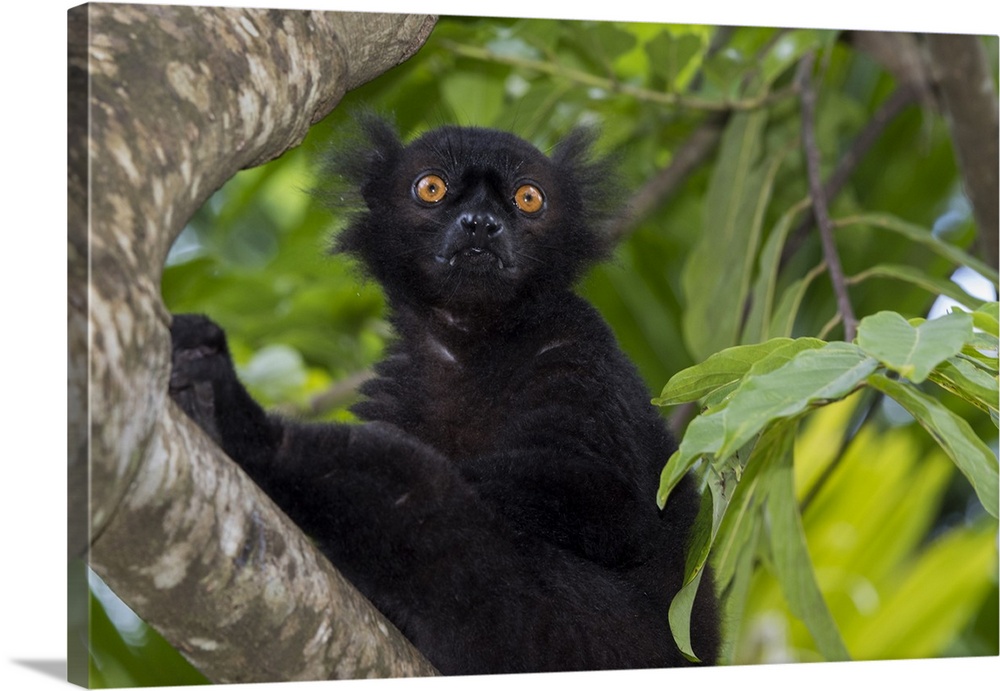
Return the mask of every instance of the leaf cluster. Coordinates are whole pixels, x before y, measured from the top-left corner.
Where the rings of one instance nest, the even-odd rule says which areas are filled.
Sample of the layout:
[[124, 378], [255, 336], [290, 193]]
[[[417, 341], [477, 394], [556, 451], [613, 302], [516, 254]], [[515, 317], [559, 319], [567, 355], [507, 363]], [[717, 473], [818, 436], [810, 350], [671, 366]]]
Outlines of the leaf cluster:
[[992, 302], [970, 313], [958, 310], [933, 320], [908, 320], [887, 310], [862, 319], [856, 343], [826, 342], [813, 338], [775, 338], [760, 344], [730, 347], [673, 376], [654, 403], [669, 406], [696, 401], [702, 408], [662, 472], [658, 501], [662, 506], [677, 483], [697, 462], [704, 461], [705, 491], [702, 512], [688, 557], [684, 587], [671, 610], [671, 624], [679, 642], [686, 643], [691, 603], [702, 571], [715, 544], [723, 547], [717, 562], [720, 589], [745, 588], [745, 584], [734, 583], [743, 551], [761, 531], [773, 558], [774, 570], [794, 614], [805, 622], [825, 660], [844, 660], [850, 657], [815, 580], [793, 487], [794, 441], [800, 420], [812, 411], [868, 389], [889, 397], [907, 411], [932, 437], [970, 483], [987, 514], [998, 517], [998, 464], [996, 454], [979, 439], [966, 421], [919, 386], [929, 380], [988, 413], [996, 426], [998, 418], [998, 303]]

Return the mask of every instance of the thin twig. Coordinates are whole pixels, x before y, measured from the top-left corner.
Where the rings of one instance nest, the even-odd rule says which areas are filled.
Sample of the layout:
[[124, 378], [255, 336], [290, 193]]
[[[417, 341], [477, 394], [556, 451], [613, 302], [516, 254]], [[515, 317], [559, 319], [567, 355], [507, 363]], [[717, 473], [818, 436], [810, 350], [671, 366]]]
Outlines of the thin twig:
[[824, 340], [827, 340], [829, 333], [841, 322], [842, 314], [838, 311], [824, 324], [817, 334], [817, 338]]
[[[835, 170], [826, 182], [823, 188], [827, 199], [831, 200], [837, 196], [863, 158], [873, 146], [889, 124], [907, 108], [920, 100], [920, 92], [912, 86], [901, 86], [888, 97], [840, 159]], [[786, 262], [799, 248], [812, 228], [815, 219], [813, 215], [807, 215], [791, 233], [782, 254], [782, 263]]]
[[829, 216], [826, 196], [822, 181], [820, 167], [820, 154], [815, 134], [815, 121], [816, 95], [810, 79], [815, 57], [810, 51], [802, 58], [795, 80], [798, 87], [802, 113], [802, 132], [803, 146], [807, 164], [808, 178], [814, 213], [821, 238], [823, 250], [838, 306], [838, 311], [843, 318], [844, 332], [844, 339], [850, 343], [855, 337], [857, 323], [847, 290], [845, 279], [833, 235], [833, 227]]
[[641, 88], [548, 61], [520, 57], [496, 53], [488, 49], [444, 40], [441, 44], [454, 53], [463, 57], [535, 71], [569, 80], [578, 84], [628, 96], [637, 100], [669, 106], [697, 110], [724, 112], [758, 109], [793, 96], [796, 90], [796, 86], [773, 92], [766, 92], [757, 97], [741, 99], [707, 99]]

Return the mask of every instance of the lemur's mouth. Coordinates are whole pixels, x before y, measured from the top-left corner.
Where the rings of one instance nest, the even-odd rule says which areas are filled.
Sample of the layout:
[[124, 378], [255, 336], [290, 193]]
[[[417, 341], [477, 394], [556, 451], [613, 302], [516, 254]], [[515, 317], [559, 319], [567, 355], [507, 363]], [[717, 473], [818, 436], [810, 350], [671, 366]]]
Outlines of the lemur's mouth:
[[507, 268], [503, 258], [489, 248], [470, 246], [457, 250], [449, 256], [436, 254], [435, 258], [438, 263], [445, 263], [452, 267], [462, 264], [472, 267], [480, 267], [484, 268], [492, 264], [501, 270]]

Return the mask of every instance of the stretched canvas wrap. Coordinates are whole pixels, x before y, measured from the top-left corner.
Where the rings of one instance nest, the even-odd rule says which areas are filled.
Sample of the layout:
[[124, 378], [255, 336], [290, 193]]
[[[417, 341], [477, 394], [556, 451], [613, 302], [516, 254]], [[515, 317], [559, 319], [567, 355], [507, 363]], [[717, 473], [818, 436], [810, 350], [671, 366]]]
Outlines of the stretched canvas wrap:
[[[69, 10], [69, 679], [90, 688], [431, 676], [450, 674], [998, 656], [998, 169], [997, 36], [96, 3]], [[358, 431], [380, 396], [399, 402], [390, 427], [371, 427], [373, 443], [394, 450], [338, 495], [337, 468], [323, 474], [330, 500], [267, 486], [232, 449], [253, 446], [249, 423], [225, 423], [231, 404], [196, 381], [187, 400], [175, 394], [185, 361], [219, 354], [208, 340], [180, 348], [176, 314], [205, 314], [225, 331], [226, 352], [251, 398], [296, 428], [368, 440]], [[422, 276], [459, 275], [445, 295], [423, 296], [421, 278], [403, 278], [411, 250], [393, 246], [394, 274], [356, 247], [359, 227], [412, 243], [414, 266], [429, 249], [427, 218], [448, 205], [496, 187], [496, 213], [464, 215], [473, 245], [434, 254]], [[471, 362], [450, 341], [408, 335], [411, 312], [497, 347]], [[473, 548], [435, 550], [433, 568], [420, 555], [441, 528], [452, 532], [479, 530], [481, 510], [503, 525]], [[537, 400], [513, 396], [501, 405], [500, 387], [556, 361], [560, 382]], [[493, 437], [545, 446], [476, 467], [460, 454]], [[335, 519], [364, 495], [388, 500], [377, 516], [391, 531]], [[571, 312], [609, 327], [580, 346], [578, 359], [555, 360], [582, 336]], [[306, 458], [335, 447], [319, 443], [296, 457], [296, 437], [278, 435], [273, 457]], [[405, 174], [383, 169], [423, 148], [440, 157]], [[620, 349], [624, 379], [581, 363]], [[538, 528], [545, 549], [491, 560]], [[424, 409], [447, 410], [449, 437], [420, 417]], [[637, 480], [627, 474], [639, 453], [655, 466]], [[600, 475], [574, 458], [618, 459]], [[424, 459], [461, 470], [429, 480]], [[516, 267], [516, 298], [493, 298]], [[511, 354], [537, 332], [550, 335], [524, 356]], [[460, 492], [462, 510], [425, 499]], [[420, 373], [418, 352], [436, 359], [435, 376]], [[374, 570], [408, 587], [387, 594]], [[641, 521], [674, 526], [653, 535]], [[485, 381], [478, 398], [462, 387]]]

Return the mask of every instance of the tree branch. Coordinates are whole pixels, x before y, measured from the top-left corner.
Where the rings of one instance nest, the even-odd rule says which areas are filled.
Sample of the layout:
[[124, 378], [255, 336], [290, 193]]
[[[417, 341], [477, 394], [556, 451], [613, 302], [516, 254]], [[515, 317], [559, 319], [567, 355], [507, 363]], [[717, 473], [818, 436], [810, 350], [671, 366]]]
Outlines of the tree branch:
[[689, 174], [709, 156], [721, 137], [724, 127], [724, 117], [711, 117], [701, 124], [675, 152], [669, 164], [646, 182], [640, 189], [633, 194], [626, 210], [616, 221], [611, 230], [612, 237], [617, 240], [625, 236], [643, 219], [647, 216], [665, 199], [669, 198]]
[[[270, 160], [301, 141], [311, 124], [327, 114], [347, 91], [408, 58], [426, 38], [435, 20], [421, 16], [89, 4], [69, 11], [69, 440], [70, 556], [82, 556], [127, 604], [162, 633], [214, 682], [431, 674], [434, 670], [330, 565], [311, 544], [166, 396], [170, 365], [169, 315], [160, 298], [159, 277], [170, 244], [207, 197], [238, 170]], [[69, 668], [86, 686], [86, 629], [81, 638], [71, 637]], [[86, 598], [85, 580], [73, 578], [71, 598]]]
[[979, 232], [980, 251], [984, 260], [994, 268], [998, 268], [998, 237], [1000, 233], [1000, 198], [997, 193], [1000, 155], [1000, 126], [998, 119], [997, 96], [983, 45], [977, 36], [930, 34], [925, 39], [933, 76], [951, 134], [966, 193], [971, 203]]
[[853, 341], [857, 323], [847, 290], [845, 279], [833, 235], [833, 228], [829, 215], [826, 195], [823, 187], [820, 166], [820, 154], [815, 135], [815, 114], [816, 96], [811, 81], [811, 73], [814, 62], [814, 54], [810, 52], [805, 55], [800, 63], [796, 78], [799, 89], [802, 114], [802, 137], [807, 166], [809, 186], [815, 218], [821, 236], [823, 251], [836, 298], [839, 312], [843, 320], [845, 341]]
[[637, 87], [609, 78], [599, 76], [552, 62], [501, 54], [488, 49], [445, 40], [442, 45], [463, 57], [534, 71], [565, 79], [583, 86], [598, 88], [611, 93], [623, 94], [639, 101], [674, 107], [725, 113], [743, 110], [755, 110], [789, 98], [794, 95], [794, 88], [771, 92], [765, 92], [759, 96], [740, 99], [720, 98], [707, 99], [688, 95], [659, 91]]
[[898, 88], [904, 88], [912, 92], [925, 108], [930, 109], [934, 106], [930, 73], [921, 54], [921, 50], [917, 35], [903, 32], [871, 31], [852, 31], [844, 34], [844, 38], [860, 51], [868, 55], [882, 66], [896, 81]]
[[[840, 158], [835, 169], [823, 186], [824, 193], [827, 200], [832, 200], [838, 195], [866, 154], [874, 145], [890, 123], [904, 111], [920, 99], [920, 90], [910, 86], [901, 86], [894, 91], [880, 107], [862, 131], [852, 142], [850, 147]], [[812, 228], [815, 221], [815, 215], [806, 215], [791, 233], [782, 253], [782, 263], [786, 262], [799, 248]]]

